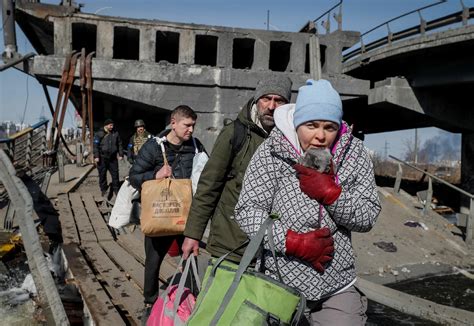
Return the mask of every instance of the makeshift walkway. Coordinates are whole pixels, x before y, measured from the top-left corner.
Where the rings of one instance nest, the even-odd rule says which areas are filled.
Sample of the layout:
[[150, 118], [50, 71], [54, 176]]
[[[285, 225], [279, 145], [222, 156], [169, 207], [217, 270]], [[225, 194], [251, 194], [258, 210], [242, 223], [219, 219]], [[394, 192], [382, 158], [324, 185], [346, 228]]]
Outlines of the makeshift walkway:
[[[67, 259], [70, 271], [69, 282], [74, 282], [79, 289], [85, 303], [89, 309], [90, 315], [94, 322], [99, 325], [140, 324], [139, 319], [143, 305], [144, 264], [145, 258], [143, 236], [139, 229], [131, 233], [116, 236], [110, 230], [101, 212], [103, 201], [101, 197], [96, 197], [90, 193], [78, 193], [60, 194], [57, 199], [57, 204], [64, 237], [63, 249]], [[172, 274], [176, 268], [176, 261], [172, 258], [167, 256], [161, 268], [160, 279], [166, 282]]]

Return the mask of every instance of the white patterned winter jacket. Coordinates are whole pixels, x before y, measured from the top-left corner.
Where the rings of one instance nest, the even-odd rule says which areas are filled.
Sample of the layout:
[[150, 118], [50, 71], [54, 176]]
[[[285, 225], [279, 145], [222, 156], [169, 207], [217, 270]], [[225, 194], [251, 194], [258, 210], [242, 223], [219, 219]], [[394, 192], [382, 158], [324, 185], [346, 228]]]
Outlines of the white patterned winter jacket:
[[[283, 157], [295, 160], [302, 154], [293, 124], [292, 114], [294, 110], [294, 103], [279, 108], [275, 112], [275, 120], [276, 126], [269, 136], [255, 153], [247, 169], [238, 203], [235, 209], [235, 220], [249, 237], [254, 236], [265, 219], [272, 213], [276, 213], [280, 218], [274, 222], [273, 235], [276, 247], [278, 265], [285, 283], [299, 290], [310, 300], [318, 300], [329, 296], [354, 283], [356, 277], [354, 256], [351, 240], [351, 231], [366, 232], [372, 228], [381, 209], [375, 182], [372, 162], [362, 142], [358, 139], [353, 137], [347, 125], [344, 121], [333, 149], [333, 156], [337, 172], [336, 180], [342, 187], [342, 193], [335, 203], [325, 207], [309, 197], [301, 191], [295, 170], [287, 163], [271, 154], [273, 152]], [[324, 273], [320, 274], [309, 264], [292, 256], [285, 256], [285, 236], [288, 229], [304, 233], [321, 227], [329, 227], [333, 236], [335, 249], [333, 260], [327, 265]], [[274, 260], [269, 251], [265, 250], [265, 273], [276, 279]]]

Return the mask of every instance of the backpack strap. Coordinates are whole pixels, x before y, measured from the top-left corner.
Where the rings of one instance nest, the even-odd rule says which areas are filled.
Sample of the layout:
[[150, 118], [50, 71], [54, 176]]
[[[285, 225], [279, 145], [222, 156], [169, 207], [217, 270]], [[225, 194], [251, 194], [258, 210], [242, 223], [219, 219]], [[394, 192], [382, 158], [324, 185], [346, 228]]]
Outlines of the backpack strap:
[[246, 138], [250, 136], [250, 128], [242, 123], [239, 119], [235, 119], [233, 122], [234, 129], [233, 136], [231, 141], [232, 147], [232, 157], [235, 157], [239, 152], [242, 148]]

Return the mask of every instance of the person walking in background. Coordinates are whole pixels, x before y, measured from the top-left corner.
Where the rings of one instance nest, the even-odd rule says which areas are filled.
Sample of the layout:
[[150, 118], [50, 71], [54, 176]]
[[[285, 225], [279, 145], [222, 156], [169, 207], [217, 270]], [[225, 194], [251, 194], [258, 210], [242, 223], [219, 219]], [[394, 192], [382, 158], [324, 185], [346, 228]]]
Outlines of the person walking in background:
[[136, 132], [132, 136], [129, 141], [127, 148], [127, 158], [130, 164], [132, 164], [140, 149], [147, 140], [153, 136], [145, 129], [145, 122], [141, 119], [139, 119], [134, 122], [134, 127], [136, 128]]
[[107, 180], [107, 171], [110, 172], [112, 180], [112, 188], [115, 195], [119, 192], [119, 181], [118, 160], [123, 160], [123, 151], [121, 138], [118, 132], [114, 130], [114, 123], [112, 119], [106, 119], [104, 123], [103, 129], [97, 132], [94, 137], [94, 145], [93, 149], [94, 161], [97, 166], [99, 174], [99, 183], [102, 196], [106, 196], [108, 187]]
[[[211, 255], [218, 257], [242, 245], [247, 239], [247, 235], [243, 233], [233, 219], [235, 205], [238, 199], [243, 178], [248, 164], [255, 151], [268, 135], [274, 126], [273, 114], [278, 107], [289, 102], [291, 98], [291, 80], [285, 76], [273, 74], [259, 80], [254, 95], [241, 110], [236, 120], [224, 127], [216, 140], [210, 157], [200, 177], [196, 193], [193, 199], [189, 217], [184, 232], [185, 238], [182, 248], [184, 259], [192, 253], [199, 255], [199, 242], [202, 238], [210, 218], [211, 220], [210, 232], [206, 248]], [[244, 248], [229, 256], [229, 260], [240, 261]]]
[[[197, 117], [196, 113], [188, 106], [180, 105], [171, 112], [170, 128], [160, 133], [158, 137], [163, 143], [168, 164], [164, 165], [163, 151], [155, 138], [149, 139], [141, 148], [130, 170], [129, 181], [132, 186], [140, 191], [144, 182], [149, 180], [166, 178], [171, 176], [177, 179], [183, 179], [190, 178], [192, 174], [193, 160], [197, 148], [198, 152], [205, 151], [201, 142], [197, 139], [192, 137]], [[142, 316], [141, 321], [144, 326], [151, 312], [152, 307], [158, 296], [159, 284], [158, 280], [160, 267], [166, 254], [175, 240], [181, 245], [183, 240], [183, 235], [174, 236], [145, 237], [145, 255], [144, 300], [145, 306]]]
[[[306, 314], [310, 325], [364, 325], [366, 320], [367, 299], [354, 285], [356, 281], [355, 259], [351, 242], [351, 232], [368, 232], [374, 224], [381, 209], [374, 177], [373, 164], [362, 141], [352, 136], [351, 129], [342, 119], [342, 102], [339, 95], [327, 80], [308, 80], [307, 84], [299, 89], [296, 103], [283, 106], [275, 112], [276, 127], [254, 155], [247, 169], [239, 200], [235, 209], [235, 221], [248, 237], [255, 235], [266, 218], [271, 214], [279, 216], [272, 225], [279, 269], [284, 282], [303, 293], [308, 300]], [[320, 157], [329, 157], [320, 171], [298, 163], [311, 152]], [[263, 255], [265, 272], [277, 280], [275, 262], [266, 242]], [[262, 263], [260, 258], [257, 265]]]

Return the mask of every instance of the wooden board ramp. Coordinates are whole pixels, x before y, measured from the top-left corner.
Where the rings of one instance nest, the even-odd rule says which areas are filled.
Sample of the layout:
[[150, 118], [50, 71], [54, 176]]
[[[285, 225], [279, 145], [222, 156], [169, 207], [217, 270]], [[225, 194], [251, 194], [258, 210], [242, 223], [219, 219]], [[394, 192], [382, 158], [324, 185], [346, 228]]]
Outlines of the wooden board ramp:
[[[136, 325], [140, 324], [141, 311], [143, 307], [144, 265], [145, 259], [143, 235], [138, 228], [134, 232], [115, 236], [108, 227], [100, 209], [101, 198], [96, 198], [90, 193], [70, 193], [58, 195], [57, 205], [64, 239], [64, 250], [72, 277], [69, 281], [75, 283], [80, 291], [84, 301], [90, 311], [92, 320], [98, 325]], [[176, 269], [179, 260], [166, 256], [160, 271], [160, 277], [162, 288], [169, 280]]]

